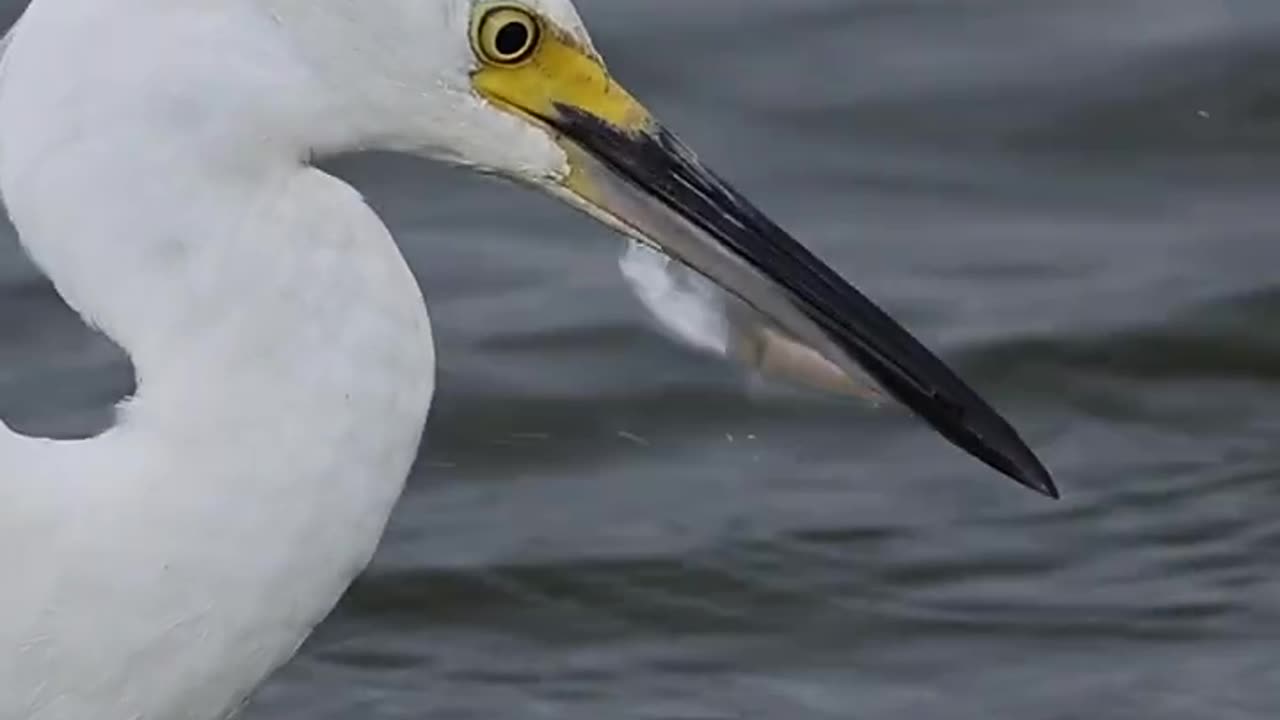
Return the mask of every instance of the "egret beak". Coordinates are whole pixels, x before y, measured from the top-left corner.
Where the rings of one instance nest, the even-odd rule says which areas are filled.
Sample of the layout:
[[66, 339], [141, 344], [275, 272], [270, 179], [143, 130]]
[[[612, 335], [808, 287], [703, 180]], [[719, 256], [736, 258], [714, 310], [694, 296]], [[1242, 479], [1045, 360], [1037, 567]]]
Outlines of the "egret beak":
[[940, 360], [895, 321], [711, 171], [608, 75], [598, 58], [563, 37], [548, 38], [540, 58], [524, 69], [480, 69], [473, 78], [478, 92], [499, 107], [547, 128], [567, 155], [568, 174], [550, 186], [552, 192], [614, 228], [687, 264], [764, 315], [801, 345], [808, 346], [851, 375], [866, 374], [951, 442], [1024, 486], [1054, 498], [1059, 495], [1049, 473], [1008, 422]]

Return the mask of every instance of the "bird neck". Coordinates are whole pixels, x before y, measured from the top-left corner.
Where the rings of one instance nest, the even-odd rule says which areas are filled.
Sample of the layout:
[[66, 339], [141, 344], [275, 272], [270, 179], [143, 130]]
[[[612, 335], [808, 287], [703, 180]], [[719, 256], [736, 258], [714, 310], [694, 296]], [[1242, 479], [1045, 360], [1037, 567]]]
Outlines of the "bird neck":
[[[95, 3], [73, 3], [55, 19], [49, 4], [37, 6], [24, 17], [0, 68], [0, 188], [24, 247], [73, 308], [127, 351], [139, 375], [139, 393], [129, 412], [135, 416], [153, 407], [234, 412], [231, 402], [195, 405], [182, 398], [205, 387], [242, 404], [242, 410], [277, 417], [283, 408], [335, 411], [316, 403], [341, 403], [349, 383], [395, 355], [426, 363], [416, 374], [430, 377], [429, 331], [416, 285], [382, 225], [352, 189], [305, 164], [316, 143], [341, 143], [340, 135], [324, 138], [315, 129], [349, 132], [324, 119], [329, 99], [250, 4], [230, 3], [196, 23], [190, 6], [158, 12], [127, 47], [100, 28], [118, 15]], [[63, 48], [84, 43], [84, 52], [68, 55]], [[332, 392], [320, 392], [324, 372]]]
[[[138, 390], [109, 431], [81, 442], [43, 442], [0, 429], [0, 485], [21, 521], [0, 525], [4, 547], [45, 548], [52, 562], [0, 562], [16, 593], [0, 626], [0, 646], [34, 648], [0, 662], [0, 717], [150, 717], [224, 717], [270, 670], [288, 658], [370, 559], [415, 458], [435, 381], [430, 326], [418, 286], [385, 228], [352, 188], [305, 163], [315, 138], [289, 130], [289, 112], [306, 110], [306, 78], [292, 78], [293, 65], [253, 51], [250, 19], [218, 41], [216, 13], [233, 13], [257, 3], [146, 3], [131, 14], [112, 2], [33, 3], [0, 65], [0, 189], [22, 244], [71, 306], [126, 350], [138, 373]], [[210, 12], [210, 22], [160, 22], [168, 14]], [[303, 94], [300, 100], [267, 104], [272, 88]], [[152, 29], [140, 36], [122, 32], [113, 15]], [[110, 643], [85, 644], [101, 634], [101, 618], [110, 618]], [[313, 112], [307, 127], [327, 127]]]
[[[90, 153], [62, 152], [45, 172], [32, 173], [17, 191], [5, 188], [22, 243], [70, 305], [127, 351], [138, 373], [138, 393], [121, 421], [173, 433], [184, 429], [202, 436], [236, 424], [278, 429], [374, 420], [378, 415], [412, 424], [429, 402], [433, 369], [429, 329], [420, 292], [390, 236], [354, 190], [335, 178], [300, 164], [262, 162], [227, 169], [199, 163], [199, 158], [150, 162], [147, 146], [124, 147], [110, 165]], [[419, 407], [402, 407], [405, 398]]]
[[[42, 182], [45, 202], [33, 203], [23, 185], [13, 215], [24, 243], [69, 300], [129, 352], [139, 373], [138, 393], [107, 433], [83, 442], [47, 443], [0, 432], [0, 462], [6, 469], [3, 486], [18, 508], [37, 508], [28, 522], [0, 532], [11, 547], [52, 547], [52, 576], [30, 565], [4, 568], [22, 587], [15, 617], [0, 625], [0, 637], [31, 647], [67, 649], [48, 669], [43, 654], [18, 663], [18, 675], [0, 678], [0, 717], [26, 716], [30, 708], [71, 698], [66, 717], [224, 717], [267, 673], [289, 657], [371, 557], [416, 454], [434, 384], [430, 326], [417, 285], [383, 226], [350, 187], [312, 167], [282, 165], [235, 177], [187, 168], [156, 177], [128, 162], [90, 194], [86, 178], [103, 172], [90, 154], [81, 158], [81, 173], [69, 154], [61, 183]], [[98, 636], [103, 614], [111, 618], [110, 648], [92, 658], [76, 654]]]
[[[0, 646], [31, 647], [0, 668], [0, 717], [144, 717], [222, 717], [295, 649], [369, 560], [414, 460], [433, 389], [434, 357], [422, 294], [385, 228], [352, 188], [304, 162], [314, 138], [290, 132], [286, 115], [260, 104], [272, 87], [306, 88], [286, 60], [274, 65], [242, 43], [216, 43], [217, 14], [257, 3], [143, 3], [147, 12], [124, 12], [118, 2], [34, 2], [0, 64], [0, 190], [23, 245], [71, 306], [127, 350], [138, 374], [138, 391], [109, 431], [90, 440], [53, 443], [21, 437], [0, 426], [0, 485], [21, 522], [0, 524], [0, 546], [47, 549], [51, 563], [0, 563], [16, 594], [0, 624]], [[210, 12], [209, 23], [180, 23], [154, 28], [166, 14]], [[112, 15], [154, 30], [141, 36], [112, 32]], [[225, 62], [184, 59], [187, 52], [222, 52]], [[210, 76], [165, 75], [172, 66]], [[102, 644], [102, 617], [110, 617], [109, 643]]]

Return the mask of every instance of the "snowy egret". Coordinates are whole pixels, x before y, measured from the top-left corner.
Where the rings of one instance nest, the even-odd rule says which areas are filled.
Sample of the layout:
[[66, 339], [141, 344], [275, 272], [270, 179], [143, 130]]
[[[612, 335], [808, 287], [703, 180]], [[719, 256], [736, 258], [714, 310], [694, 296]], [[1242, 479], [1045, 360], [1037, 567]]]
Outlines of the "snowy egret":
[[[751, 312], [752, 341], [757, 365], [823, 385], [865, 374], [957, 445], [1023, 484], [1054, 495], [1049, 475], [1009, 425], [921, 344], [709, 170], [609, 75], [568, 0], [34, 0], [6, 40], [0, 72], [0, 190], [23, 245], [70, 305], [128, 351], [138, 374], [138, 392], [119, 411], [116, 425], [96, 438], [66, 443], [23, 437], [0, 424], [0, 574], [0, 718], [7, 720], [219, 720], [232, 715], [270, 672], [288, 659], [370, 559], [416, 453], [434, 388], [434, 349], [422, 296], [386, 229], [353, 189], [310, 164], [311, 158], [365, 147], [401, 151], [473, 167], [543, 189], [660, 253], [628, 265], [642, 292], [679, 276], [725, 294], [698, 307], [716, 313]], [[671, 323], [681, 315], [655, 291], [647, 301]]]

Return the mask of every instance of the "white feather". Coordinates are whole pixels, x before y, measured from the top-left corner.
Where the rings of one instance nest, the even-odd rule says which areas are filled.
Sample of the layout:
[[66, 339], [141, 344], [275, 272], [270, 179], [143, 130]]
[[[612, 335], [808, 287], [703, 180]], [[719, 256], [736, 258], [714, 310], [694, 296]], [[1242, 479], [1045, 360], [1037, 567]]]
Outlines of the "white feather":
[[852, 375], [814, 349], [796, 340], [744, 303], [684, 264], [646, 245], [628, 240], [618, 261], [621, 271], [630, 288], [663, 329], [674, 338], [698, 350], [735, 362], [763, 376], [795, 385], [857, 397], [875, 404], [884, 402], [886, 397], [876, 382], [864, 374]]

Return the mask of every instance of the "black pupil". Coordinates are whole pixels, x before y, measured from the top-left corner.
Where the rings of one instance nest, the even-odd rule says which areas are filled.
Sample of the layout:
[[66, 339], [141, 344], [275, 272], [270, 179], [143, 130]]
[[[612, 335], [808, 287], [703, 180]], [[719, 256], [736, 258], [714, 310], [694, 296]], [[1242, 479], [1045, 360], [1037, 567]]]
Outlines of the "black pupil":
[[525, 50], [530, 40], [530, 30], [525, 24], [517, 21], [505, 23], [498, 31], [495, 37], [495, 49], [500, 56], [507, 57], [516, 56]]

